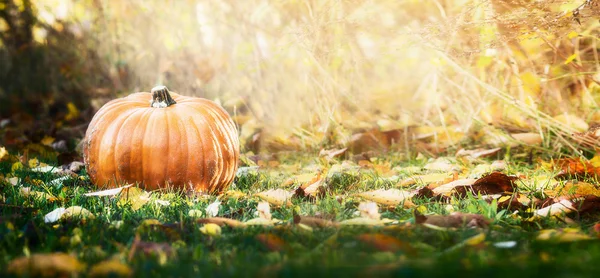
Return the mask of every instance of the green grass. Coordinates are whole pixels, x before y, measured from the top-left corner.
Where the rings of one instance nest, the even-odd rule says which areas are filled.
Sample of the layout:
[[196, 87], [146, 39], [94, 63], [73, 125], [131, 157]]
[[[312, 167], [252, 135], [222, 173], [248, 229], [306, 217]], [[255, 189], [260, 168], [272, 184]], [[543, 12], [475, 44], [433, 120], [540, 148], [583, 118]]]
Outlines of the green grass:
[[[379, 207], [381, 216], [398, 222], [381, 227], [349, 226], [307, 229], [293, 224], [294, 212], [304, 215], [331, 215], [337, 222], [354, 218], [360, 200], [351, 194], [368, 190], [393, 187], [396, 183], [367, 169], [360, 170], [358, 174], [338, 174], [326, 180], [327, 194], [318, 200], [293, 199], [293, 205], [278, 208], [271, 206], [273, 217], [284, 221], [272, 227], [255, 226], [243, 228], [222, 227], [221, 236], [210, 236], [201, 232], [202, 225], [187, 214], [191, 209], [203, 210], [218, 197], [190, 197], [177, 193], [154, 193], [152, 198], [171, 201], [168, 207], [150, 202], [136, 210], [109, 197], [85, 197], [84, 193], [95, 191], [84, 173], [57, 185], [49, 185], [57, 176], [24, 169], [11, 173], [11, 163], [2, 162], [0, 169], [5, 176], [13, 175], [23, 180], [17, 187], [2, 180], [2, 202], [0, 218], [0, 268], [4, 274], [11, 260], [30, 254], [58, 252], [69, 253], [86, 265], [83, 275], [95, 264], [113, 258], [129, 266], [136, 276], [178, 277], [273, 276], [283, 277], [336, 276], [366, 277], [376, 275], [427, 277], [434, 275], [452, 276], [497, 277], [515, 276], [590, 277], [600, 270], [600, 242], [593, 240], [561, 242], [535, 240], [540, 230], [578, 227], [583, 233], [593, 235], [590, 228], [600, 219], [599, 214], [569, 215], [574, 220], [571, 224], [556, 218], [544, 218], [529, 222], [527, 211], [520, 211], [521, 218], [472, 196], [453, 200], [455, 211], [481, 214], [494, 220], [487, 229], [454, 228], [442, 230], [414, 224], [413, 209]], [[279, 168], [247, 172], [237, 178], [235, 188], [246, 195], [240, 198], [222, 198], [219, 215], [245, 221], [255, 218], [256, 206], [260, 200], [251, 194], [277, 187], [293, 173]], [[70, 219], [52, 223], [44, 223], [44, 215], [58, 207], [76, 206], [85, 207], [95, 215], [94, 219]], [[385, 234], [402, 243], [402, 247], [392, 251], [381, 251], [374, 245], [358, 239], [362, 234]], [[427, 214], [448, 214], [445, 203], [423, 198], [412, 201]], [[165, 247], [156, 252], [130, 254], [136, 235], [145, 243], [167, 243]], [[547, 173], [516, 161], [504, 172], [525, 174], [528, 178]], [[33, 190], [50, 193], [60, 199], [54, 202], [23, 196], [20, 187], [29, 187]], [[313, 169], [320, 161], [303, 157], [282, 159], [286, 164], [301, 163], [301, 169]], [[256, 237], [262, 234], [275, 235], [283, 241], [278, 250], [271, 249]], [[424, 161], [401, 162], [393, 155], [378, 158], [380, 162], [391, 161], [393, 166], [424, 165]], [[485, 233], [485, 241], [469, 246], [464, 241], [481, 233]], [[497, 248], [492, 244], [503, 241], [517, 241], [514, 248]], [[148, 225], [148, 219], [157, 219], [161, 225]], [[397, 179], [410, 176], [400, 170]], [[294, 189], [298, 185], [290, 185], [285, 189]], [[424, 186], [418, 183], [411, 188]]]

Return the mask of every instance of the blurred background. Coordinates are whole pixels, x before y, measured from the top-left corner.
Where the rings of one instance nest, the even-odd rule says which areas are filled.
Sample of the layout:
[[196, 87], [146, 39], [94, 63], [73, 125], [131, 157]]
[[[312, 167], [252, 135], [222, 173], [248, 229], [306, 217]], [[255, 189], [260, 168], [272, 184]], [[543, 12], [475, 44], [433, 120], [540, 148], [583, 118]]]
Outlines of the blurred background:
[[354, 153], [387, 150], [397, 150], [410, 156], [419, 153], [434, 155], [468, 146], [495, 146], [525, 143], [556, 151], [577, 149], [568, 139], [600, 122], [599, 102], [598, 12], [600, 8], [596, 1], [532, 0], [328, 0], [171, 0], [0, 0], [0, 145], [20, 147], [35, 143], [54, 146], [63, 140], [64, 150], [75, 150], [94, 112], [109, 100], [163, 84], [181, 94], [208, 98], [218, 102], [229, 111], [238, 125], [244, 152], [257, 154], [287, 151], [323, 151], [346, 148]]

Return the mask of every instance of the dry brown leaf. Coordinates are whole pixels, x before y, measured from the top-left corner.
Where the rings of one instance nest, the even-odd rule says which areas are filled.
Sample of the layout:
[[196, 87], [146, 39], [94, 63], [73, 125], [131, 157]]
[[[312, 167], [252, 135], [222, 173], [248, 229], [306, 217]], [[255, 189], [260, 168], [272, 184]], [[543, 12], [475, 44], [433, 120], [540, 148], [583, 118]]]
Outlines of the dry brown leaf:
[[472, 185], [460, 186], [455, 187], [454, 191], [457, 196], [466, 196], [466, 192], [470, 192], [474, 195], [482, 194], [483, 195], [504, 193], [505, 192], [514, 192], [516, 185], [513, 183], [519, 178], [514, 176], [509, 176], [503, 173], [499, 172], [493, 172], [475, 181]]
[[406, 201], [410, 201], [410, 199], [414, 194], [414, 193], [407, 191], [396, 189], [381, 189], [377, 190], [360, 193], [354, 195], [363, 198], [367, 200], [375, 202], [382, 205], [391, 206], [395, 206], [403, 204]]
[[315, 217], [305, 216], [294, 215], [294, 224], [302, 224], [315, 228], [336, 227], [339, 225], [337, 223], [327, 219]]
[[264, 233], [256, 236], [256, 239], [262, 243], [269, 251], [274, 251], [276, 252], [284, 250], [285, 246], [285, 242], [279, 237], [273, 234], [268, 234]]
[[513, 133], [512, 132], [511, 137], [520, 142], [527, 145], [538, 145], [542, 143], [543, 139], [538, 133]]
[[212, 217], [210, 218], [201, 218], [196, 220], [196, 223], [201, 224], [206, 224], [210, 223], [215, 224], [221, 226], [229, 226], [234, 228], [243, 227], [245, 226], [245, 224], [237, 220], [228, 218], [220, 217]]
[[378, 250], [384, 252], [412, 251], [412, 249], [408, 243], [401, 241], [394, 237], [388, 235], [382, 234], [376, 233], [378, 234], [362, 234], [357, 237], [359, 240], [372, 246]]
[[91, 267], [91, 268], [87, 274], [90, 277], [131, 277], [133, 274], [133, 270], [127, 265], [123, 263], [116, 259], [111, 259], [99, 263]]
[[275, 206], [279, 206], [292, 205], [291, 200], [292, 196], [293, 198], [293, 193], [290, 192], [283, 189], [273, 189], [262, 192], [256, 193], [255, 196], [259, 197], [262, 199]]
[[34, 254], [29, 257], [22, 257], [12, 260], [7, 267], [7, 272], [20, 276], [37, 277], [55, 277], [62, 276], [66, 277], [71, 276], [77, 276], [77, 274], [85, 269], [85, 264], [81, 263], [78, 259], [65, 253], [51, 253], [47, 254]]
[[418, 210], [414, 210], [416, 224], [422, 224], [431, 225], [439, 227], [450, 228], [457, 228], [465, 226], [470, 227], [486, 228], [490, 224], [490, 220], [482, 215], [476, 214], [468, 214], [457, 212], [455, 212], [449, 215], [433, 215], [425, 216], [418, 212]]
[[471, 160], [488, 157], [495, 155], [500, 152], [501, 148], [494, 148], [492, 149], [480, 149], [470, 150], [460, 149], [456, 154], [457, 157], [466, 157], [466, 158]]
[[300, 197], [309, 197], [314, 198], [316, 197], [325, 194], [324, 189], [322, 185], [324, 181], [324, 178], [321, 178], [320, 175], [319, 175], [317, 180], [313, 180], [309, 183], [305, 184], [301, 186], [296, 189], [295, 194]]
[[353, 153], [362, 153], [370, 151], [382, 151], [387, 149], [390, 145], [390, 137], [386, 135], [387, 133], [382, 132], [377, 129], [373, 129], [366, 132], [354, 134], [352, 135], [347, 143], [347, 148]]
[[333, 149], [329, 150], [321, 149], [319, 153], [320, 158], [321, 157], [325, 157], [330, 160], [334, 159], [335, 158], [343, 156], [346, 152], [348, 148], [345, 148], [341, 149]]
[[591, 127], [591, 128], [584, 132], [574, 134], [573, 137], [577, 143], [585, 147], [598, 149], [600, 146], [600, 126], [594, 126], [596, 127]]

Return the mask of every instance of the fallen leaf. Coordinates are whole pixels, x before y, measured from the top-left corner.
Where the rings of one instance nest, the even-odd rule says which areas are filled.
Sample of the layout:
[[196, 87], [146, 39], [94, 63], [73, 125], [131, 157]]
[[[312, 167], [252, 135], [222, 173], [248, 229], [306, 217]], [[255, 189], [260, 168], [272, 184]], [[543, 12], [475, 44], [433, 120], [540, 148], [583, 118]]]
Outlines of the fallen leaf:
[[[574, 138], [576, 142], [585, 147], [592, 148], [596, 148], [596, 150], [599, 146], [600, 138], [600, 126], [596, 126], [588, 129], [587, 131], [573, 134], [573, 138]], [[595, 165], [596, 167], [600, 166], [600, 165]]]
[[346, 152], [348, 148], [344, 148], [342, 149], [333, 149], [329, 150], [321, 149], [319, 153], [320, 158], [321, 157], [325, 157], [331, 160], [335, 158], [343, 156]]
[[546, 217], [547, 216], [553, 216], [561, 214], [565, 214], [576, 211], [576, 209], [574, 206], [572, 201], [567, 199], [565, 199], [551, 205], [541, 209], [539, 209], [534, 212], [534, 216]]
[[408, 243], [401, 241], [394, 237], [388, 235], [382, 234], [362, 234], [357, 237], [359, 240], [372, 246], [378, 250], [384, 252], [412, 251], [412, 249]]
[[510, 134], [512, 138], [526, 145], [538, 145], [542, 143], [543, 141], [542, 137], [537, 133], [512, 133], [514, 134]]
[[247, 226], [272, 226], [274, 225], [276, 221], [262, 218], [258, 217], [260, 218], [255, 218], [248, 220], [245, 222], [243, 223]]
[[58, 221], [64, 213], [65, 209], [63, 206], [52, 211], [44, 216], [44, 222], [47, 223], [53, 223]]
[[7, 272], [21, 276], [36, 277], [76, 276], [85, 269], [85, 264], [81, 263], [78, 259], [65, 253], [50, 253], [48, 254], [34, 254], [28, 257], [23, 257], [17, 258], [8, 263]]
[[237, 220], [228, 218], [218, 217], [212, 217], [210, 218], [201, 218], [196, 220], [196, 223], [200, 224], [204, 224], [211, 223], [216, 224], [220, 226], [229, 226], [234, 228], [243, 227], [245, 226], [245, 224]]
[[361, 202], [358, 207], [358, 211], [360, 212], [361, 217], [369, 218], [373, 219], [378, 220], [381, 218], [379, 213], [379, 209], [376, 202]]
[[90, 277], [129, 277], [133, 276], [133, 270], [127, 265], [123, 263], [116, 259], [108, 259], [110, 260], [103, 261], [92, 266], [87, 274]]
[[282, 251], [285, 247], [285, 242], [279, 237], [273, 234], [267, 234], [263, 233], [256, 236], [256, 239], [262, 243], [269, 251], [276, 251], [274, 252]]
[[140, 188], [136, 187], [130, 187], [122, 189], [122, 193], [119, 196], [119, 200], [117, 203], [119, 206], [130, 205], [132, 210], [136, 211], [140, 209], [144, 205], [150, 201], [150, 197], [151, 193], [147, 192]]
[[96, 217], [90, 211], [82, 207], [78, 206], [72, 206], [65, 209], [62, 214], [61, 219], [71, 219], [75, 218], [80, 219], [93, 219]]
[[46, 192], [42, 192], [33, 190], [32, 191], [30, 187], [22, 187], [21, 190], [21, 194], [25, 197], [29, 197], [37, 199], [44, 199], [50, 202], [53, 202], [59, 200], [58, 198], [51, 194]]
[[567, 242], [571, 242], [594, 239], [594, 238], [586, 234], [581, 233], [580, 229], [570, 228], [566, 228], [564, 229], [548, 229], [540, 231], [540, 232], [536, 239], [544, 241]]
[[310, 227], [317, 228], [334, 227], [338, 227], [338, 223], [336, 223], [331, 220], [315, 217], [306, 216], [294, 215], [294, 224], [301, 224], [306, 225]]
[[470, 160], [473, 160], [481, 158], [489, 157], [497, 154], [500, 152], [501, 148], [495, 148], [491, 149], [480, 149], [470, 150], [460, 149], [456, 154], [457, 157], [465, 157]]
[[215, 200], [215, 201], [207, 206], [206, 211], [206, 215], [210, 217], [214, 217], [218, 215], [219, 210], [221, 202], [219, 200]]
[[272, 189], [263, 192], [257, 193], [254, 195], [264, 200], [271, 204], [276, 206], [280, 206], [291, 205], [291, 199], [293, 195], [293, 193], [287, 191], [282, 189]]
[[573, 179], [594, 178], [598, 178], [600, 175], [600, 167], [595, 167], [589, 162], [578, 159], [573, 159], [567, 158], [565, 159], [561, 159], [554, 161], [553, 166], [561, 170], [555, 177], [557, 179]]
[[517, 242], [515, 241], [505, 241], [501, 242], [497, 242], [493, 243], [493, 246], [497, 248], [506, 249], [514, 248], [517, 244]]
[[397, 189], [381, 189], [377, 190], [360, 193], [354, 195], [365, 199], [371, 201], [375, 202], [382, 205], [391, 206], [396, 206], [404, 203], [408, 204], [412, 204], [412, 202], [406, 203], [415, 194], [410, 192]]
[[84, 196], [114, 196], [120, 193], [122, 190], [130, 187], [134, 185], [133, 184], [130, 184], [117, 188], [106, 190], [98, 191], [84, 194]]
[[452, 163], [446, 158], [439, 158], [434, 161], [429, 163], [424, 166], [424, 169], [431, 171], [446, 172], [458, 171], [460, 168], [459, 166]]
[[574, 115], [565, 113], [554, 117], [554, 119], [563, 124], [566, 126], [573, 128], [576, 132], [583, 132], [589, 129], [589, 125], [582, 119]]
[[447, 173], [432, 173], [434, 174], [420, 175], [411, 177], [404, 180], [400, 182], [399, 186], [409, 186], [418, 183], [427, 184], [425, 185], [433, 186], [448, 183], [457, 179], [454, 175], [450, 175]]
[[200, 232], [206, 235], [216, 237], [221, 235], [222, 231], [221, 232], [221, 227], [217, 224], [211, 223], [207, 223], [200, 228]]
[[325, 178], [321, 178], [319, 174], [316, 180], [312, 180], [312, 181], [301, 186], [296, 189], [295, 194], [300, 197], [311, 197], [313, 198], [318, 196], [324, 194], [324, 190], [322, 185]]
[[94, 219], [95, 217], [91, 212], [86, 209], [79, 206], [74, 206], [67, 208], [58, 208], [45, 215], [44, 218], [45, 223], [53, 223], [59, 220], [64, 219], [75, 219], [73, 218], [82, 219]]
[[6, 149], [4, 148], [6, 147], [0, 147], [0, 160], [1, 162], [4, 158], [8, 157], [8, 153]]
[[350, 138], [347, 143], [347, 147], [351, 152], [356, 154], [371, 151], [380, 151], [385, 150], [390, 147], [391, 142], [386, 133], [382, 132], [377, 129], [372, 129], [362, 133], [353, 134]]
[[486, 228], [491, 221], [482, 215], [476, 214], [467, 214], [458, 212], [454, 212], [449, 215], [433, 215], [425, 216], [421, 214], [418, 210], [414, 210], [415, 218], [415, 224], [427, 225], [431, 225], [439, 227], [450, 228], [457, 228], [465, 226], [468, 227]]
[[493, 172], [475, 181], [472, 185], [460, 186], [455, 187], [454, 190], [455, 194], [459, 196], [466, 196], [466, 192], [470, 192], [474, 195], [476, 195], [483, 194], [481, 195], [495, 194], [507, 192], [513, 192], [516, 186], [514, 183], [519, 177], [509, 176], [500, 172]]
[[584, 196], [591, 195], [600, 197], [600, 188], [593, 184], [585, 182], [576, 181], [574, 182], [567, 182], [562, 185], [557, 186], [551, 190], [545, 190], [544, 193], [551, 197], [569, 196], [573, 196], [577, 195], [580, 196]]
[[267, 220], [271, 220], [272, 217], [270, 209], [270, 206], [268, 202], [259, 202], [257, 206], [257, 211], [259, 218], [265, 219]]
[[[453, 189], [459, 186], [466, 186], [474, 184], [477, 180], [478, 179], [458, 179], [442, 185], [433, 188], [432, 191], [434, 195], [450, 195]], [[427, 187], [430, 188], [432, 187]]]

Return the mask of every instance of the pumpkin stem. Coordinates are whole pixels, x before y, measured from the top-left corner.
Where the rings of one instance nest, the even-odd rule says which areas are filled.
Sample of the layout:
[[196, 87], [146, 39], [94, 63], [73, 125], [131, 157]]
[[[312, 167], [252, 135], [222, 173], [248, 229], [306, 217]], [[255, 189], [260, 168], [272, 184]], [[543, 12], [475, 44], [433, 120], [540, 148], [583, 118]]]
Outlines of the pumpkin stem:
[[151, 103], [151, 107], [158, 108], [165, 108], [171, 105], [176, 104], [175, 100], [172, 98], [166, 86], [157, 86], [151, 89], [152, 99]]

